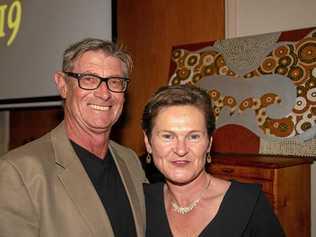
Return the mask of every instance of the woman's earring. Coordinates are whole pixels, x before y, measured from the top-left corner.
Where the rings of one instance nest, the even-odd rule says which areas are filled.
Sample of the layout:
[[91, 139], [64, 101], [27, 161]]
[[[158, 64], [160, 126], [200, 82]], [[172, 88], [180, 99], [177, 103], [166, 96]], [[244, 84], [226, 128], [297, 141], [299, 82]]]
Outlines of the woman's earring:
[[208, 152], [207, 155], [206, 159], [207, 163], [211, 164], [210, 163], [212, 162], [212, 158], [210, 154], [210, 152]]
[[146, 157], [146, 163], [149, 164], [151, 163], [151, 160], [152, 158], [150, 153], [148, 153]]

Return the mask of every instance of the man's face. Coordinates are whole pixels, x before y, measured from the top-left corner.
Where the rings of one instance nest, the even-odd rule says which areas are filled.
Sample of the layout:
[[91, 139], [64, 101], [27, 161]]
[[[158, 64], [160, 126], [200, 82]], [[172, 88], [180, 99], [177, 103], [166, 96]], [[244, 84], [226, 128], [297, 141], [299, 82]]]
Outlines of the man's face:
[[[65, 121], [68, 127], [82, 131], [82, 129], [89, 133], [105, 133], [109, 134], [111, 128], [118, 119], [122, 111], [124, 100], [124, 93], [117, 93], [109, 91], [105, 83], [101, 83], [100, 87], [94, 90], [85, 90], [80, 88], [76, 79], [70, 77], [68, 78], [64, 77], [64, 92], [60, 94], [65, 98]], [[101, 77], [118, 76], [124, 76], [123, 71], [123, 65], [121, 61], [114, 57], [106, 55], [101, 51], [88, 51], [75, 61], [72, 72], [79, 73], [88, 73], [97, 75]]]

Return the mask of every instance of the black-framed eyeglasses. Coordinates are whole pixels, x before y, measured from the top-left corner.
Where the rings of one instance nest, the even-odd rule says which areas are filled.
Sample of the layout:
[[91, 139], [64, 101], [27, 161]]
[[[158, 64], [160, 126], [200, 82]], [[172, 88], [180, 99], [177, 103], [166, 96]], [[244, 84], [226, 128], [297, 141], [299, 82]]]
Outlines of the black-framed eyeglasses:
[[108, 89], [113, 92], [121, 93], [126, 91], [128, 86], [129, 79], [125, 77], [120, 77], [116, 76], [106, 77], [104, 78], [97, 75], [91, 74], [80, 73], [68, 72], [62, 72], [66, 75], [73, 78], [78, 80], [79, 87], [82, 89], [87, 90], [94, 90], [98, 88], [101, 84], [103, 82], [107, 83], [106, 84]]

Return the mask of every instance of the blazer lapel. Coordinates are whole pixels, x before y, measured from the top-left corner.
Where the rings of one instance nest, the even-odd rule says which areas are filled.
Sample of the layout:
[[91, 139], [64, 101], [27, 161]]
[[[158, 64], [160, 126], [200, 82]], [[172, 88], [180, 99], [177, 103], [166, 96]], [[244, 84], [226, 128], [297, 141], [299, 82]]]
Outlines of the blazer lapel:
[[58, 177], [64, 186], [66, 191], [74, 203], [82, 217], [88, 225], [93, 237], [94, 236], [114, 236], [110, 222], [105, 210], [93, 186], [80, 161], [72, 147], [64, 129], [64, 125], [62, 122], [56, 129], [52, 131], [52, 140], [55, 151], [56, 163], [59, 167]]
[[143, 226], [145, 222], [141, 212], [144, 208], [140, 205], [141, 202], [138, 197], [137, 192], [130, 173], [129, 168], [128, 170], [127, 165], [125, 162], [122, 157], [119, 156], [118, 151], [116, 151], [111, 145], [110, 147], [110, 151], [116, 164], [119, 173], [122, 179], [123, 184], [129, 200], [133, 215], [137, 233], [137, 236], [144, 236], [144, 231]]

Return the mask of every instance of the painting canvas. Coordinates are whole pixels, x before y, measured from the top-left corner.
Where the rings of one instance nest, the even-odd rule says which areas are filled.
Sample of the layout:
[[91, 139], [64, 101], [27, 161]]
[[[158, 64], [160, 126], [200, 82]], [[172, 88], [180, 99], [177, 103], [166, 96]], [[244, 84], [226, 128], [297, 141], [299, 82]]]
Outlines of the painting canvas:
[[213, 151], [221, 153], [239, 153], [293, 155], [300, 156], [316, 157], [316, 27], [290, 31], [273, 33], [175, 46], [172, 50], [169, 84], [193, 84], [206, 89], [213, 102], [213, 109], [216, 120], [216, 130], [214, 134]]

